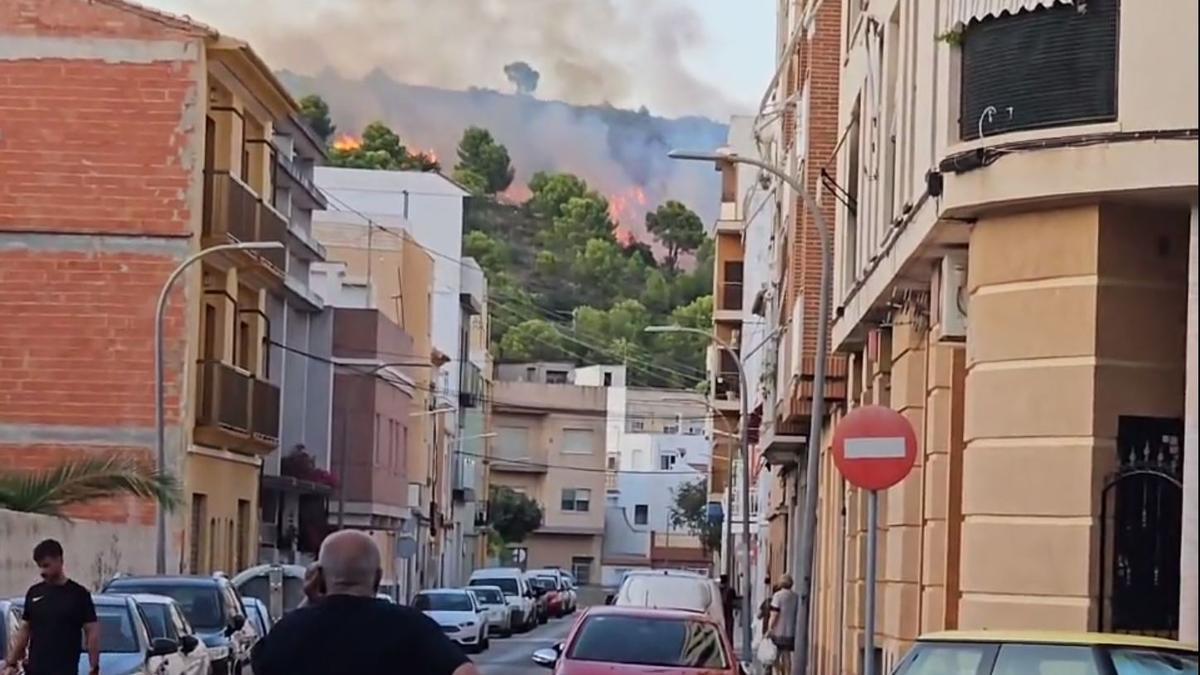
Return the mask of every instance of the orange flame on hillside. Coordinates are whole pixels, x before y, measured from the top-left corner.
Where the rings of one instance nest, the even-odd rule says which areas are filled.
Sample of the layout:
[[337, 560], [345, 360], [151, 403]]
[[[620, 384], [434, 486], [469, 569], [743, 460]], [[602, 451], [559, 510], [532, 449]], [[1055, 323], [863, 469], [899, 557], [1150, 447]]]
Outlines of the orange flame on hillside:
[[627, 248], [637, 243], [636, 235], [628, 228], [618, 225], [614, 230], [613, 234], [616, 241], [622, 248]]
[[611, 195], [609, 199], [609, 216], [616, 223], [621, 223], [646, 211], [647, 199], [643, 190], [639, 186], [634, 186], [622, 193]]
[[362, 145], [362, 141], [359, 139], [352, 136], [343, 134], [333, 142], [332, 147], [336, 150], [348, 152], [359, 149]]

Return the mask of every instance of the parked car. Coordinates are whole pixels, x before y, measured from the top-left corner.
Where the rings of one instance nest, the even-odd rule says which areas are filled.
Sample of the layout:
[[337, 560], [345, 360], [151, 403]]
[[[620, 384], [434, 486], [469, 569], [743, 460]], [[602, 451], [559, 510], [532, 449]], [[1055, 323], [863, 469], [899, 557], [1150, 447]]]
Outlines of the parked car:
[[543, 568], [532, 572], [538, 576], [545, 576], [550, 577], [556, 580], [564, 608], [564, 613], [569, 614], [575, 612], [577, 607], [577, 594], [573, 582], [568, 574], [557, 568]]
[[151, 641], [161, 638], [172, 640], [179, 644], [178, 654], [168, 657], [170, 672], [176, 672], [172, 667], [178, 664], [178, 672], [188, 675], [207, 675], [210, 671], [210, 659], [208, 651], [186, 618], [177, 602], [168, 596], [145, 594], [136, 594], [131, 596], [137, 604], [144, 617]]
[[265, 603], [257, 598], [249, 597], [242, 597], [242, 603], [246, 610], [248, 620], [255, 630], [257, 634], [257, 639], [261, 639], [267, 635], [273, 626], [274, 622], [271, 618], [269, 611]]
[[533, 592], [525, 578], [524, 572], [517, 568], [486, 568], [474, 571], [471, 575], [468, 584], [470, 586], [495, 586], [501, 588], [508, 603], [512, 618], [510, 622], [514, 631], [527, 630], [537, 625], [537, 607]]
[[559, 618], [565, 614], [562, 605], [562, 600], [557, 581], [549, 577], [534, 575], [530, 575], [528, 579], [538, 597], [539, 606], [541, 610], [540, 622], [544, 623], [550, 618]]
[[1169, 640], [1129, 635], [1089, 633], [1067, 633], [997, 630], [993, 631], [948, 631], [921, 636], [895, 670], [892, 675], [921, 675], [946, 672], [965, 672], [980, 675], [1007, 675], [1011, 673], [1063, 673], [1127, 675], [1179, 675], [1198, 672], [1197, 647]]
[[413, 608], [420, 610], [439, 624], [446, 635], [461, 645], [469, 652], [477, 652], [487, 649], [489, 645], [487, 614], [475, 601], [474, 595], [466, 589], [433, 589], [419, 592], [413, 599]]
[[300, 565], [282, 564], [265, 564], [247, 568], [233, 577], [231, 582], [241, 598], [257, 598], [272, 612], [272, 592], [274, 588], [278, 594], [279, 603], [271, 616], [272, 620], [277, 622], [286, 613], [298, 607], [304, 599], [303, 585], [306, 568]]
[[696, 573], [676, 570], [633, 570], [626, 575], [611, 604], [622, 607], [638, 607], [660, 609], [686, 610], [704, 613], [724, 629], [724, 614], [719, 586], [713, 579]]
[[723, 629], [705, 614], [687, 611], [657, 610], [629, 607], [601, 606], [588, 608], [576, 623], [566, 640], [553, 648], [534, 651], [532, 660], [543, 667], [554, 668], [557, 675], [610, 675], [654, 673], [664, 675], [702, 672], [706, 675], [739, 675], [741, 670]]
[[208, 576], [177, 576], [117, 577], [109, 582], [104, 590], [109, 593], [146, 593], [170, 596], [179, 604], [188, 620], [207, 647], [212, 665], [212, 675], [240, 675], [249, 668], [250, 650], [256, 638], [253, 627], [248, 624], [246, 611], [236, 590], [228, 579], [220, 575]]
[[512, 617], [502, 589], [495, 586], [472, 586], [468, 588], [473, 592], [478, 602], [488, 614], [489, 631], [506, 638], [512, 634]]
[[[92, 596], [100, 629], [100, 671], [105, 674], [122, 675], [183, 675], [187, 672], [179, 656], [180, 643], [168, 638], [151, 638], [146, 617], [132, 596], [122, 594], [114, 595], [100, 594]], [[90, 671], [89, 656], [85, 653], [80, 653], [78, 672], [85, 675]], [[23, 608], [24, 598], [11, 601], [18, 617]]]
[[19, 627], [20, 620], [18, 611], [12, 601], [6, 600], [0, 600], [0, 662], [7, 658], [7, 650], [15, 638]]

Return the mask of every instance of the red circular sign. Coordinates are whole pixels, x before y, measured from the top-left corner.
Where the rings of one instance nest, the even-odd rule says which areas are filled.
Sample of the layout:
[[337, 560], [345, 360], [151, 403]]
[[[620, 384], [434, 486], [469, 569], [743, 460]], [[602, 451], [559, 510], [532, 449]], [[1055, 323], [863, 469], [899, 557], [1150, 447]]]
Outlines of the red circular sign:
[[857, 487], [869, 490], [882, 490], [892, 487], [904, 479], [914, 466], [917, 450], [917, 443], [913, 427], [904, 416], [889, 408], [878, 406], [864, 406], [855, 409], [839, 421], [834, 432], [832, 446], [835, 464], [846, 480]]

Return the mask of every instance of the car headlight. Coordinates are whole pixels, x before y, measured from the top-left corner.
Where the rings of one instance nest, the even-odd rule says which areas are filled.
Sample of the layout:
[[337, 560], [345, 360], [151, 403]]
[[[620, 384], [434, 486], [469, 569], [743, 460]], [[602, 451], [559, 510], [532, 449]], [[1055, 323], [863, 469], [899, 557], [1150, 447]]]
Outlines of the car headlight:
[[215, 646], [206, 648], [211, 660], [216, 661], [227, 659], [230, 655], [230, 648], [227, 646]]
[[468, 622], [460, 623], [458, 628], [470, 628], [476, 626], [475, 622], [471, 621]]

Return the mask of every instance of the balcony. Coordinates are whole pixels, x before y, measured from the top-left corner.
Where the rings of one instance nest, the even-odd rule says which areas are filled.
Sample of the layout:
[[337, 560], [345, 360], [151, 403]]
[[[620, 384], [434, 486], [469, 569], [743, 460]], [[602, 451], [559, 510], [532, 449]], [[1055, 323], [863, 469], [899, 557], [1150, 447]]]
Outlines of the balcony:
[[739, 281], [725, 281], [718, 284], [716, 303], [714, 309], [714, 320], [728, 322], [741, 322], [743, 318], [743, 284]]
[[740, 205], [736, 201], [732, 202], [722, 202], [718, 218], [716, 222], [716, 232], [720, 234], [742, 235], [744, 231], [743, 223], [740, 216]]
[[[267, 241], [286, 242], [288, 234], [287, 219], [266, 202], [260, 202], [258, 206], [258, 225], [256, 241]], [[259, 252], [264, 261], [276, 271], [279, 275], [283, 275], [286, 269], [287, 250], [285, 248], [264, 250]]]
[[251, 188], [235, 176], [227, 172], [208, 171], [205, 175], [202, 233], [204, 237], [219, 240], [214, 243], [232, 243], [256, 241], [259, 200]]
[[727, 370], [717, 374], [713, 386], [713, 405], [722, 410], [740, 410], [740, 376], [736, 370]]
[[259, 379], [234, 366], [215, 360], [199, 361], [195, 436], [198, 443], [242, 451], [248, 449], [268, 452], [277, 446], [280, 414], [280, 393], [278, 387], [264, 380]]
[[267, 381], [256, 378], [251, 378], [252, 388], [251, 430], [255, 440], [275, 446], [278, 444], [280, 413], [280, 391], [278, 387]]

